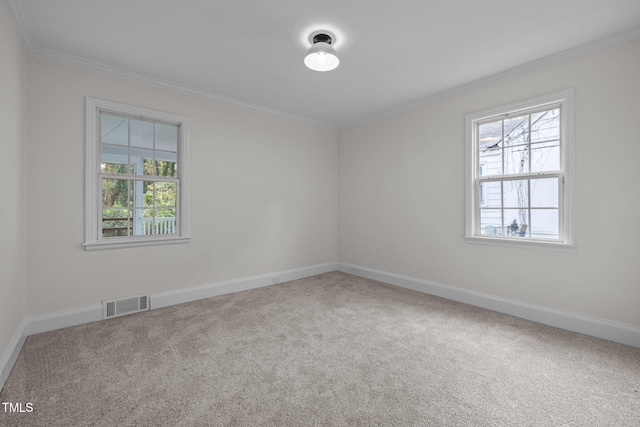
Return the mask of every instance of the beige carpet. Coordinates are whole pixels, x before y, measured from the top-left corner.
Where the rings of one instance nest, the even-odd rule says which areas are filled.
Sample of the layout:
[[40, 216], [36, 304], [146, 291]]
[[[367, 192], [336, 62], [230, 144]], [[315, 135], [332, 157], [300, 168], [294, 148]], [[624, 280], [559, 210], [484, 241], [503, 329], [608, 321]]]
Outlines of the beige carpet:
[[9, 414], [0, 411], [0, 425], [47, 426], [193, 426], [224, 425], [310, 426], [319, 425], [537, 426], [640, 426], [640, 349], [577, 334], [349, 275], [335, 272], [278, 285], [31, 336], [27, 340], [0, 397], [1, 402], [33, 402], [33, 413]]

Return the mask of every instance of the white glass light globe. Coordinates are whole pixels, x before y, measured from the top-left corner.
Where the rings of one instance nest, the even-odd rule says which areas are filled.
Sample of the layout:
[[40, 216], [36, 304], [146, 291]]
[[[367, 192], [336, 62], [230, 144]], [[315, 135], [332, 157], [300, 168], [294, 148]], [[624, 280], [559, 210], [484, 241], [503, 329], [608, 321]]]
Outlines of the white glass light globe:
[[310, 47], [304, 60], [305, 65], [309, 68], [316, 71], [329, 71], [334, 69], [340, 64], [334, 48], [330, 44], [323, 42], [318, 42]]

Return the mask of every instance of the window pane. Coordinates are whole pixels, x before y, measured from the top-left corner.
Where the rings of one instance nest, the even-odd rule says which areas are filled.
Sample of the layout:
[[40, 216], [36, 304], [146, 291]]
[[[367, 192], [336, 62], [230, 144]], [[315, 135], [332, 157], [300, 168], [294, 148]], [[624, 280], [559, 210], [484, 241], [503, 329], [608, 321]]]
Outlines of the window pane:
[[479, 160], [483, 166], [480, 171], [480, 176], [489, 176], [502, 175], [502, 149], [496, 148], [492, 149], [486, 149], [480, 151]]
[[130, 122], [131, 142], [131, 146], [139, 147], [144, 148], [153, 149], [154, 125], [149, 122], [131, 119]]
[[155, 182], [155, 188], [156, 192], [155, 194], [156, 198], [155, 203], [157, 207], [162, 207], [175, 208], [177, 204], [176, 205], [177, 191], [177, 187], [176, 183], [172, 182]]
[[552, 141], [550, 142], [540, 143], [531, 145], [531, 166], [533, 172], [550, 171], [555, 171], [560, 169], [560, 158], [559, 141]]
[[150, 159], [144, 159], [144, 163], [143, 170], [145, 175], [154, 175], [156, 171], [156, 163], [154, 160]]
[[105, 162], [101, 163], [101, 173], [127, 174], [131, 171], [129, 165], [125, 164], [113, 163], [103, 163]]
[[177, 125], [155, 124], [156, 134], [156, 143], [155, 150], [162, 150], [166, 151], [177, 152], [178, 134], [178, 129]]
[[132, 213], [133, 219], [133, 235], [136, 236], [153, 235], [153, 209], [134, 209]]
[[135, 175], [153, 175], [153, 150], [148, 150], [136, 148], [131, 148], [130, 161], [133, 166]]
[[515, 147], [510, 147], [505, 149], [505, 159], [504, 164], [505, 174], [510, 174], [529, 173], [529, 150], [528, 146], [517, 146]]
[[532, 142], [554, 140], [558, 140], [560, 136], [560, 130], [559, 126], [560, 120], [560, 110], [558, 108], [537, 113], [531, 115], [531, 136]]
[[480, 231], [481, 235], [499, 236], [502, 235], [502, 214], [500, 209], [480, 209]]
[[529, 136], [529, 116], [525, 115], [504, 120], [505, 145], [513, 145], [527, 143]]
[[559, 239], [559, 226], [558, 209], [531, 209], [531, 237], [538, 239]]
[[498, 208], [502, 206], [502, 196], [501, 183], [498, 181], [491, 181], [489, 182], [483, 182], [480, 184], [482, 189], [481, 196], [481, 205], [488, 207], [498, 207]]
[[176, 208], [163, 208], [158, 210], [148, 209], [133, 209], [133, 235], [137, 236], [176, 234]]
[[528, 180], [514, 180], [512, 181], [503, 181], [503, 199], [504, 207], [508, 208], [511, 207], [528, 207]]
[[154, 235], [154, 219], [152, 215], [152, 211], [147, 209], [146, 213], [148, 216], [141, 215], [139, 218], [140, 223], [138, 235]]
[[124, 209], [103, 209], [102, 216], [102, 237], [113, 237], [128, 236], [130, 233], [131, 224], [128, 218], [128, 210]]
[[166, 176], [177, 177], [177, 153], [160, 152], [156, 152], [156, 176]]
[[531, 179], [531, 203], [532, 207], [558, 207], [559, 200], [558, 193], [558, 178], [547, 178], [543, 179]]
[[119, 207], [126, 208], [130, 206], [131, 204], [129, 189], [130, 181], [118, 179], [102, 179], [102, 201], [103, 207]]
[[132, 191], [131, 198], [132, 202], [130, 206], [133, 207], [142, 207], [143, 202], [144, 188], [144, 182], [140, 180], [132, 180], [130, 186], [131, 184], [131, 193]]
[[156, 210], [155, 226], [155, 230], [156, 234], [176, 234], [176, 208], [161, 208]]
[[526, 237], [529, 227], [528, 226], [529, 221], [528, 214], [528, 209], [504, 209], [504, 222], [505, 232], [507, 236], [520, 237]]
[[149, 181], [145, 181], [142, 186], [143, 190], [143, 194], [142, 207], [152, 208], [154, 205], [154, 182]]
[[129, 142], [128, 137], [128, 119], [102, 113], [100, 116], [101, 122], [100, 126], [101, 142], [110, 144], [127, 146]]
[[500, 119], [499, 121], [488, 123], [482, 124], [478, 126], [478, 132], [479, 148], [481, 152], [486, 149], [491, 148], [498, 148], [501, 146], [502, 138], [502, 122]]
[[[101, 144], [101, 163], [126, 164], [128, 163], [128, 146], [119, 146], [113, 145]], [[121, 173], [127, 173], [126, 171]]]

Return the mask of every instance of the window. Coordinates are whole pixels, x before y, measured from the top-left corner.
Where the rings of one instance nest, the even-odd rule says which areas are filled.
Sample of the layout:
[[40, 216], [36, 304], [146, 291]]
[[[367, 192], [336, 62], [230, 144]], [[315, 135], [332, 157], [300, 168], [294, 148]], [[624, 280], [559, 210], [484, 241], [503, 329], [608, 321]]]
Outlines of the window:
[[187, 152], [188, 118], [170, 114], [87, 97], [86, 102], [86, 236], [85, 249], [91, 250], [176, 243], [188, 242], [187, 203]]
[[571, 216], [572, 209], [573, 119], [574, 92], [572, 89], [517, 103], [466, 115], [466, 239], [470, 242], [513, 246], [566, 249], [574, 247], [574, 240]]

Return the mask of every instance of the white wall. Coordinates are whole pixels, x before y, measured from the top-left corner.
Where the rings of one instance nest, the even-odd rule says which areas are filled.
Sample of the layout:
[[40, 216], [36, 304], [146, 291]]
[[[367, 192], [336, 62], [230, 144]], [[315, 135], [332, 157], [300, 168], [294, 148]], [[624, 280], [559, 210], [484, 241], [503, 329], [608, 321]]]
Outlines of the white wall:
[[[161, 292], [276, 271], [337, 261], [337, 133], [277, 117], [82, 69], [30, 56], [29, 61], [28, 167], [27, 296], [26, 315], [30, 316], [98, 304], [104, 299], [143, 293]], [[188, 244], [88, 252], [81, 247], [84, 237], [84, 96], [89, 96], [184, 115], [190, 117], [190, 211], [192, 240]]]
[[[0, 128], [1, 132], [0, 145], [1, 153], [0, 180], [2, 187], [0, 194], [0, 223], [2, 227], [0, 242], [0, 360], [8, 347], [10, 342], [24, 317], [25, 307], [25, 177], [24, 144], [26, 140], [23, 119], [26, 107], [26, 77], [27, 57], [11, 22], [4, 3], [0, 3]], [[0, 365], [0, 371], [5, 367]]]
[[[220, 103], [34, 57], [27, 60], [5, 12], [0, 7], [0, 79], [4, 161], [2, 176], [5, 185], [1, 223], [14, 223], [0, 241], [0, 350], [6, 347], [23, 317], [94, 305], [104, 299], [141, 293], [155, 293], [259, 274], [335, 261], [363, 266], [640, 326], [640, 267], [636, 245], [640, 230], [635, 224], [640, 208], [638, 192], [640, 147], [640, 81], [636, 76], [640, 63], [640, 45], [637, 41], [433, 103], [401, 114], [338, 133]], [[567, 253], [470, 245], [464, 241], [464, 114], [570, 87], [576, 87], [577, 203], [576, 215], [578, 251]], [[191, 243], [181, 245], [88, 252], [81, 248], [84, 236], [84, 96], [96, 97], [189, 116], [191, 120]], [[23, 123], [26, 116], [28, 143]]]
[[[640, 239], [640, 166], [640, 41], [635, 41], [542, 70], [451, 97], [407, 112], [339, 132], [339, 261], [541, 305], [557, 309], [640, 326], [640, 268], [638, 243]], [[570, 253], [496, 247], [467, 244], [464, 237], [464, 114], [564, 89], [576, 88], [576, 222], [578, 250]]]

